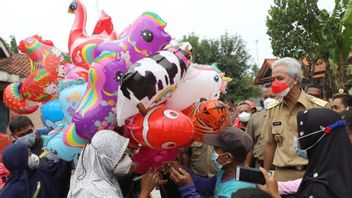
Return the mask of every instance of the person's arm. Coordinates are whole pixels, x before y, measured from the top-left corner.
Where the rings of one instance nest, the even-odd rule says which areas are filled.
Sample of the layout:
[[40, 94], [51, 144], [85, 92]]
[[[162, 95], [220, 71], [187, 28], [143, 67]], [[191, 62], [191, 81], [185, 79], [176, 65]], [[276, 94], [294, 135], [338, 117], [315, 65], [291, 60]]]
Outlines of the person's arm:
[[254, 129], [253, 124], [254, 126], [253, 116], [252, 116], [249, 121], [245, 132], [251, 137], [253, 141], [253, 145], [252, 149], [248, 152], [246, 159], [244, 163], [245, 166], [250, 167], [252, 163], [253, 159], [254, 161], [254, 156], [253, 152], [255, 141], [254, 133]]
[[244, 165], [248, 167], [251, 167], [252, 162], [254, 158], [253, 149], [252, 149], [248, 152], [245, 162], [244, 160]]
[[269, 170], [273, 167], [272, 166], [273, 161], [276, 148], [276, 144], [274, 144], [266, 143], [264, 147], [264, 169]]
[[[203, 195], [207, 197], [213, 195], [215, 187], [216, 181], [216, 176], [215, 176], [211, 178], [205, 178], [192, 173], [190, 173], [180, 167], [177, 171], [174, 167], [171, 167], [170, 172], [170, 178], [179, 186], [179, 190], [183, 196], [182, 197], [184, 198], [185, 196], [190, 197], [195, 197], [199, 196], [199, 194]], [[193, 191], [196, 191], [198, 195], [194, 195]], [[187, 191], [192, 191], [192, 193], [187, 194]]]
[[281, 196], [279, 193], [278, 187], [278, 183], [275, 178], [275, 171], [267, 172], [265, 169], [261, 168], [260, 169], [264, 176], [265, 180], [265, 185], [261, 185], [257, 184], [257, 188], [264, 191], [268, 193], [274, 198], [281, 198]]
[[276, 148], [276, 143], [273, 136], [272, 132], [272, 128], [270, 116], [270, 112], [268, 111], [264, 122], [263, 131], [262, 136], [263, 134], [264, 150], [264, 169], [269, 170], [272, 168], [272, 165]]
[[139, 198], [149, 198], [149, 196], [151, 192], [159, 182], [160, 179], [159, 174], [156, 170], [150, 170], [145, 174], [143, 176], [141, 182], [141, 188], [139, 196]]

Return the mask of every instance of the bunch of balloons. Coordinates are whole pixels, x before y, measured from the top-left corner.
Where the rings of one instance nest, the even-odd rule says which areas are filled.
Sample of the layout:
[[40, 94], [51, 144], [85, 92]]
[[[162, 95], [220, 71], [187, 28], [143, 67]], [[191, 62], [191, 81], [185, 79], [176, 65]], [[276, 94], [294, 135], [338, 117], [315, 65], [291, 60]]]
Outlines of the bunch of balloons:
[[181, 43], [170, 46], [171, 36], [165, 31], [166, 23], [157, 14], [150, 12], [145, 12], [130, 25], [118, 34], [114, 30], [111, 18], [103, 10], [91, 36], [86, 33], [86, 10], [83, 4], [78, 0], [74, 0], [69, 6], [69, 12], [75, 14], [75, 20], [68, 38], [68, 54], [56, 48], [53, 43], [36, 35], [21, 41], [18, 48], [31, 59], [31, 71], [24, 82], [10, 84], [4, 91], [4, 103], [12, 110], [18, 113], [29, 114], [36, 110], [39, 106], [28, 106], [26, 100], [42, 103], [41, 109], [43, 125], [52, 130], [49, 134], [43, 136], [45, 152], [41, 155], [53, 159], [72, 160], [99, 130], [113, 130], [119, 127], [123, 127], [127, 137], [138, 144], [138, 152], [131, 158], [139, 165], [136, 172], [142, 174], [147, 171], [150, 167], [159, 168], [163, 161], [175, 159], [180, 148], [188, 146], [194, 141], [203, 141], [203, 134], [217, 134], [228, 125], [228, 111], [224, 103], [218, 100], [221, 93], [226, 93], [227, 82], [231, 80], [222, 73], [216, 65], [200, 65], [192, 63], [192, 46], [188, 43]]

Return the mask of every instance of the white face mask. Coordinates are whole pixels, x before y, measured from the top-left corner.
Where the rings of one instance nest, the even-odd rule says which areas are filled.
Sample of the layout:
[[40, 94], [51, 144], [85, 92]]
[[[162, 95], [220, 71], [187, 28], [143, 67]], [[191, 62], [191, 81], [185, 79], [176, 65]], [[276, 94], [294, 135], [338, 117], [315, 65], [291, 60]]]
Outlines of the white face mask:
[[34, 154], [31, 154], [31, 156], [28, 156], [28, 167], [33, 170], [34, 169], [35, 169], [39, 166], [40, 160], [38, 156]]
[[130, 157], [128, 155], [126, 156], [125, 156], [123, 160], [119, 163], [118, 164], [114, 170], [114, 174], [121, 175], [123, 175], [128, 174], [132, 165], [132, 161]]
[[277, 100], [274, 99], [269, 97], [263, 101], [264, 108], [267, 109], [268, 109], [269, 105]]
[[251, 113], [245, 112], [243, 112], [238, 115], [240, 121], [243, 122], [248, 122], [251, 116]]

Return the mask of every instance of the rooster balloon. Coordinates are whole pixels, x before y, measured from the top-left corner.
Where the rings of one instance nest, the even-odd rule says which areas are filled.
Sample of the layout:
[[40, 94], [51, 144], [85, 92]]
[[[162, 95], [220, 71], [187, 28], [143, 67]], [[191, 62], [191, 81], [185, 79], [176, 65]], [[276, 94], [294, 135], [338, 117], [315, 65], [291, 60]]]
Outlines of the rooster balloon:
[[59, 80], [63, 79], [65, 75], [65, 64], [69, 62], [69, 58], [62, 52], [55, 47], [51, 41], [43, 40], [40, 36], [36, 35], [21, 41], [18, 47], [20, 51], [28, 55], [31, 61], [31, 69], [29, 74], [23, 83], [12, 83], [5, 88], [3, 96], [5, 105], [16, 113], [23, 114], [28, 114], [34, 112], [38, 107], [38, 105], [32, 106], [28, 106], [25, 100], [27, 99], [36, 102], [45, 102], [58, 97], [58, 84]]

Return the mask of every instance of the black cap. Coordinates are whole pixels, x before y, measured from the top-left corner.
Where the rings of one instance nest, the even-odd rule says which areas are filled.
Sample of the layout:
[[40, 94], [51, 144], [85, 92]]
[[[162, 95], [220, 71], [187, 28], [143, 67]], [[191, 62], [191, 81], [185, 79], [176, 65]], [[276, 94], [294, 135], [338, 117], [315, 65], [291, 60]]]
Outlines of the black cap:
[[241, 129], [234, 127], [228, 127], [221, 131], [219, 135], [209, 135], [211, 134], [204, 135], [204, 142], [209, 145], [218, 147], [222, 148], [225, 152], [228, 152], [232, 154], [235, 159], [241, 162], [245, 160], [247, 155], [249, 151], [252, 147], [253, 145], [253, 141], [251, 137], [243, 131]]

